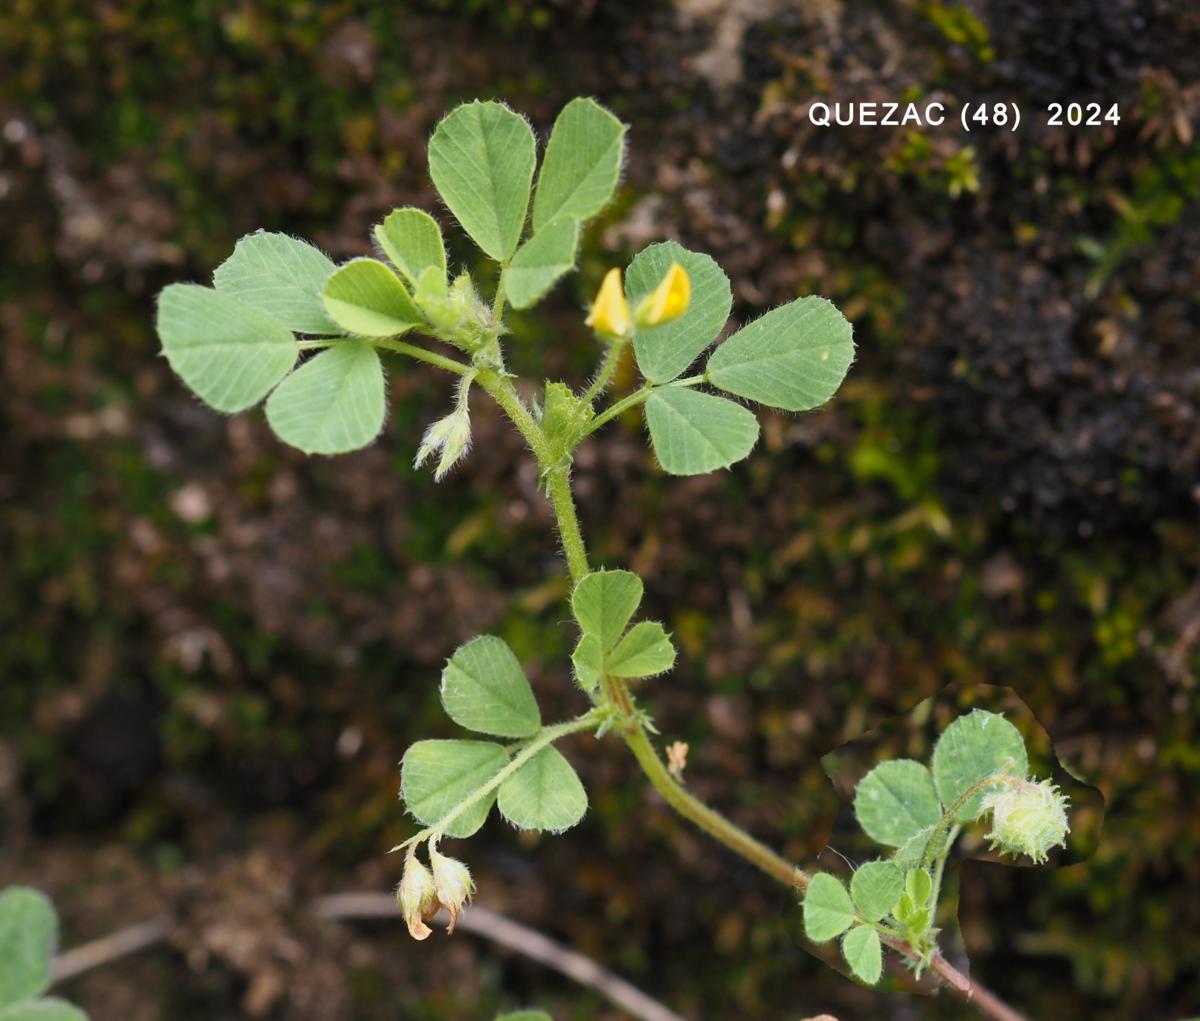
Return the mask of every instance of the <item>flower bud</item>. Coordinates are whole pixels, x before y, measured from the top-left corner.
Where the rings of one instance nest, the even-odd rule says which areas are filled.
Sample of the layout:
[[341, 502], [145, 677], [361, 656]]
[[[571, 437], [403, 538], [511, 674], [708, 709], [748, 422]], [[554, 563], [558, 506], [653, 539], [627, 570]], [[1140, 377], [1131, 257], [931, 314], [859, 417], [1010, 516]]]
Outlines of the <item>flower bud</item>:
[[691, 288], [690, 279], [685, 269], [679, 263], [673, 262], [656, 288], [639, 303], [634, 315], [635, 324], [640, 328], [655, 327], [672, 321], [684, 314], [690, 302]]
[[468, 381], [460, 391], [454, 411], [430, 425], [425, 433], [414, 460], [414, 468], [419, 468], [434, 454], [440, 451], [441, 455], [434, 477], [439, 483], [448, 472], [469, 450], [471, 439], [471, 429], [467, 398]]
[[614, 267], [607, 272], [585, 323], [590, 326], [599, 334], [614, 338], [627, 336], [630, 327], [629, 310], [624, 294], [620, 269]]
[[992, 847], [1014, 855], [1025, 854], [1038, 863], [1046, 862], [1048, 849], [1064, 844], [1069, 827], [1066, 811], [1070, 801], [1049, 780], [1034, 782], [1013, 777], [1006, 779], [1004, 788], [988, 795], [984, 801], [984, 811], [993, 811], [993, 829], [986, 837], [992, 841]]
[[447, 929], [448, 934], [453, 932], [458, 917], [474, 893], [475, 885], [468, 869], [462, 862], [439, 853], [435, 844], [430, 842], [430, 855], [433, 882], [438, 902], [450, 913], [450, 923]]
[[434, 879], [429, 870], [416, 858], [415, 846], [408, 851], [402, 876], [397, 892], [397, 899], [410, 934], [415, 940], [425, 940], [431, 933], [431, 929], [424, 923], [436, 913], [438, 906], [438, 898]]

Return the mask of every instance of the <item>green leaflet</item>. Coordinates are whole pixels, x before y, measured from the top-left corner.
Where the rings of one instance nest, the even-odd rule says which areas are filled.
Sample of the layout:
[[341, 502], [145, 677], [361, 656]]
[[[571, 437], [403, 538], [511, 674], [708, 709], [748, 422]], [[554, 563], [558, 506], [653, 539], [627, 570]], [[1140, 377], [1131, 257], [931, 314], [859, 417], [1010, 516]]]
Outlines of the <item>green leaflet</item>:
[[587, 796], [580, 779], [571, 765], [557, 749], [550, 745], [538, 752], [501, 785], [498, 798], [498, 809], [506, 819], [520, 829], [561, 832], [577, 824], [587, 810]]
[[905, 874], [904, 892], [916, 906], [923, 906], [928, 902], [932, 894], [932, 879], [928, 871], [922, 868], [912, 868]]
[[49, 899], [39, 891], [28, 887], [11, 887], [0, 893], [0, 1007], [39, 996], [50, 987], [50, 964], [56, 949], [58, 934], [57, 916]]
[[935, 826], [930, 825], [914, 833], [897, 848], [890, 860], [899, 866], [904, 867], [917, 864], [922, 860], [928, 843], [933, 834]]
[[579, 235], [579, 221], [565, 215], [553, 221], [537, 231], [519, 248], [504, 272], [504, 279], [509, 303], [516, 309], [528, 309], [544, 296], [558, 279], [575, 267]]
[[603, 673], [604, 654], [599, 640], [593, 634], [583, 634], [577, 644], [571, 658], [577, 682], [583, 691], [589, 694], [595, 694], [599, 687]]
[[497, 1016], [494, 1021], [553, 1021], [550, 1015], [538, 1010], [522, 1010], [520, 1011], [512, 1012]]
[[60, 999], [49, 998], [15, 1003], [0, 1010], [0, 1021], [87, 1021], [87, 1016], [78, 1008]]
[[631, 261], [625, 276], [625, 287], [628, 305], [632, 309], [660, 283], [673, 262], [678, 262], [690, 276], [692, 297], [686, 312], [678, 318], [663, 325], [637, 331], [632, 341], [638, 366], [647, 380], [661, 384], [677, 378], [716, 339], [729, 317], [732, 301], [729, 281], [720, 266], [708, 255], [690, 251], [674, 242], [651, 244]]
[[732, 335], [710, 356], [706, 371], [709, 382], [722, 390], [775, 407], [793, 411], [809, 410], [826, 402], [836, 392], [846, 374], [854, 354], [851, 325], [831, 302], [818, 296], [809, 296], [772, 310]]
[[367, 337], [385, 337], [401, 334], [422, 323], [423, 317], [401, 281], [391, 269], [377, 260], [359, 257], [341, 266], [326, 281], [322, 295], [327, 312], [345, 331]]
[[[982, 710], [975, 710], [952, 721], [938, 740], [932, 759], [933, 779], [943, 803], [949, 809], [968, 788], [996, 772], [1010, 773], [1025, 778], [1028, 770], [1027, 754], [1023, 738], [1015, 726], [998, 714]], [[990, 791], [985, 788], [971, 798], [955, 816], [960, 823], [970, 822], [981, 814], [983, 801]]]
[[643, 594], [643, 583], [636, 573], [624, 570], [598, 570], [586, 575], [576, 586], [571, 597], [573, 613], [583, 632], [597, 637], [602, 652], [608, 652], [621, 637], [641, 602]]
[[633, 627], [617, 645], [608, 657], [607, 670], [609, 675], [626, 679], [649, 677], [668, 671], [674, 664], [676, 652], [661, 623], [650, 621], [642, 621]]
[[266, 413], [269, 424], [280, 439], [308, 454], [334, 455], [362, 448], [378, 436], [385, 422], [386, 402], [383, 372], [377, 352], [365, 341], [345, 339], [316, 354], [280, 384], [267, 400]]
[[294, 337], [285, 326], [215, 290], [192, 284], [172, 284], [163, 290], [158, 303], [157, 329], [168, 363], [203, 401], [217, 410], [230, 413], [242, 411], [258, 403], [292, 368], [300, 352]]
[[325, 280], [335, 271], [334, 263], [314, 246], [284, 234], [262, 232], [245, 236], [237, 242], [233, 253], [214, 271], [214, 285], [217, 291], [263, 314], [296, 332], [322, 335], [339, 334], [342, 330], [330, 319], [320, 299]]
[[[410, 813], [427, 826], [437, 825], [448, 812], [488, 781], [508, 764], [508, 756], [504, 748], [491, 742], [464, 740], [424, 740], [411, 745], [402, 760], [401, 795]], [[495, 800], [494, 791], [461, 812], [445, 829], [447, 837], [469, 837], [482, 826]]]
[[497, 261], [505, 261], [514, 254], [524, 226], [536, 157], [536, 145], [532, 130], [523, 118], [498, 102], [475, 102], [457, 107], [439, 123], [429, 143], [429, 171], [438, 192], [468, 234], [485, 253]]
[[880, 979], [882, 972], [882, 946], [877, 932], [869, 926], [857, 925], [848, 932], [842, 942], [843, 954], [853, 974], [867, 985], [874, 985]]
[[374, 230], [376, 239], [386, 256], [414, 288], [427, 268], [436, 269], [444, 285], [446, 273], [446, 257], [442, 235], [438, 223], [423, 210], [409, 207], [393, 210]]
[[855, 911], [850, 896], [843, 884], [835, 877], [827, 873], [820, 872], [812, 876], [804, 895], [803, 914], [806, 934], [813, 942], [822, 942], [835, 938], [855, 923]]
[[557, 117], [543, 159], [534, 200], [532, 221], [535, 232], [562, 214], [586, 221], [600, 211], [611, 198], [618, 181], [624, 153], [625, 126], [611, 113], [588, 98], [576, 98], [566, 105]]
[[904, 886], [904, 876], [900, 869], [890, 861], [876, 861], [866, 863], [858, 868], [852, 876], [850, 887], [852, 899], [859, 911], [865, 918], [876, 921], [891, 913], [899, 900]]
[[942, 809], [928, 769], [920, 763], [909, 759], [884, 761], [873, 768], [859, 783], [855, 795], [854, 808], [859, 823], [865, 833], [877, 842], [891, 846], [901, 846], [918, 832], [939, 822], [942, 816]]
[[532, 736], [540, 728], [540, 713], [530, 685], [515, 655], [502, 639], [492, 636], [480, 636], [459, 647], [442, 672], [441, 693], [442, 703], [451, 719], [470, 730], [503, 737], [518, 738]]
[[676, 387], [665, 387], [655, 391], [646, 402], [646, 416], [656, 457], [665, 472], [677, 475], [695, 475], [726, 467], [747, 456], [757, 441], [759, 430], [757, 418], [749, 410], [721, 397]]

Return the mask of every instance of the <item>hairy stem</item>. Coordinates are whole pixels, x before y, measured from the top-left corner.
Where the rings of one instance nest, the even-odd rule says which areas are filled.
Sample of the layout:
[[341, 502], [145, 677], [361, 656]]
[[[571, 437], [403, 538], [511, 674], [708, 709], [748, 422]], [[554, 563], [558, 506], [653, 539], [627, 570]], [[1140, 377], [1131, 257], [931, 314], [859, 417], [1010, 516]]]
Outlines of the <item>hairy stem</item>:
[[568, 567], [573, 583], [577, 584], [589, 571], [588, 559], [570, 487], [569, 468], [551, 468], [547, 475], [547, 490], [552, 504]]
[[494, 369], [480, 370], [477, 377], [478, 383], [497, 403], [510, 419], [526, 441], [543, 471], [550, 466], [550, 449], [544, 433], [509, 380]]
[[695, 797], [672, 777], [653, 746], [643, 726], [636, 723], [624, 731], [624, 738], [651, 783], [674, 810], [723, 844], [782, 884], [802, 890], [808, 885], [808, 875]]
[[706, 376], [701, 374], [661, 385], [647, 384], [611, 406], [593, 420], [584, 433], [585, 436], [595, 432], [609, 422], [623, 414], [624, 412], [645, 402], [654, 392], [667, 386], [678, 388], [690, 388], [705, 382]]
[[930, 918], [936, 921], [935, 915], [940, 896], [945, 867], [950, 850], [961, 831], [961, 826], [956, 824], [948, 833], [943, 849], [936, 859], [936, 867], [934, 871], [930, 904], [934, 907]]
[[992, 774], [978, 781], [967, 788], [947, 810], [928, 839], [921, 861], [921, 867], [927, 871], [931, 870], [943, 847], [948, 848], [947, 836], [953, 828], [955, 838], [959, 828], [956, 819], [958, 813], [974, 795], [989, 785], [997, 785], [1009, 782], [1010, 778], [1000, 774]]
[[[670, 774], [654, 747], [647, 730], [634, 712], [631, 698], [622, 680], [611, 678], [607, 698], [622, 714], [621, 733], [648, 779], [672, 809], [787, 888], [804, 891], [811, 876], [763, 844], [690, 793]], [[572, 579], [576, 583], [588, 572], [588, 560], [569, 483], [569, 466], [549, 464], [546, 438], [507, 379], [490, 370], [479, 374], [480, 385], [495, 398], [528, 442], [548, 480], [547, 488]], [[948, 987], [992, 1021], [1027, 1021], [1021, 1014], [955, 968], [935, 949], [927, 966]], [[648, 398], [654, 387], [647, 386], [610, 408], [592, 423], [591, 431]], [[922, 961], [922, 953], [902, 939], [884, 934], [883, 941], [910, 961]], [[671, 385], [693, 386], [705, 381], [701, 374]], [[966, 795], [951, 813], [965, 804]]]
[[426, 350], [406, 342], [390, 339], [374, 338], [370, 342], [375, 347], [405, 355], [428, 363], [459, 375], [465, 375], [473, 370], [472, 366], [456, 360]]
[[628, 338], [621, 337], [610, 342], [604, 360], [596, 377], [582, 398], [585, 403], [591, 403], [604, 392], [616, 371], [623, 353], [628, 344]]

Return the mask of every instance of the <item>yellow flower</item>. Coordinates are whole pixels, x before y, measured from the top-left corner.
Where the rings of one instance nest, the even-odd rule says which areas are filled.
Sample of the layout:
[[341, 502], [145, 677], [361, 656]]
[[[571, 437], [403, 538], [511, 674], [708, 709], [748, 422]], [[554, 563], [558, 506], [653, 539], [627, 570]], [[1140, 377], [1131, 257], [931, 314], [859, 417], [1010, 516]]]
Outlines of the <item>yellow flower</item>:
[[585, 323], [598, 333], [610, 337], [623, 337], [628, 334], [630, 325], [629, 312], [623, 291], [621, 273], [618, 268], [611, 268], [605, 276]]
[[690, 279], [685, 269], [678, 263], [672, 263], [659, 285], [639, 303], [634, 316], [636, 325], [640, 328], [658, 326], [672, 321], [684, 314], [689, 304], [691, 292]]

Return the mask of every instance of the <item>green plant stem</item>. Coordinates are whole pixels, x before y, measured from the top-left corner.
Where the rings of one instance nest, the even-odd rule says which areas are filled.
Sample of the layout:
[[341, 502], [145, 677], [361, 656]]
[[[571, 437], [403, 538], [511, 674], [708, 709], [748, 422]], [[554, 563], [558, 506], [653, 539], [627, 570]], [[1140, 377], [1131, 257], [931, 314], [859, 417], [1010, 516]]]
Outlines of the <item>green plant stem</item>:
[[473, 792], [433, 825], [422, 830], [395, 847], [393, 851], [408, 847], [425, 839], [442, 833], [458, 816], [495, 790], [542, 749], [565, 736], [580, 731], [597, 728], [601, 721], [599, 713], [594, 709], [579, 718], [543, 728], [520, 749], [501, 770]]
[[553, 508], [572, 582], [577, 585], [589, 571], [588, 559], [570, 487], [569, 467], [554, 467], [547, 473], [547, 489]]
[[611, 341], [600, 369], [592, 383], [581, 399], [586, 403], [591, 403], [606, 390], [620, 362], [622, 356], [629, 342], [627, 336]]
[[492, 310], [492, 318], [497, 327], [501, 324], [503, 313], [505, 308], [506, 292], [506, 282], [505, 275], [508, 263], [506, 262], [500, 264], [500, 273], [494, 298]]
[[480, 370], [476, 378], [478, 383], [497, 403], [510, 419], [526, 441], [535, 456], [542, 471], [547, 470], [550, 466], [551, 455], [546, 437], [508, 378], [493, 369]]
[[588, 436], [628, 410], [643, 403], [657, 390], [667, 387], [683, 388], [696, 386], [704, 382], [706, 377], [702, 374], [662, 385], [648, 384], [630, 394], [598, 415], [588, 426], [583, 435]]
[[389, 339], [375, 338], [369, 342], [375, 347], [405, 355], [428, 363], [459, 375], [465, 375], [474, 368], [469, 365], [426, 350], [406, 342]]
[[947, 845], [946, 837], [953, 828], [957, 837], [957, 814], [971, 798], [986, 786], [1005, 783], [1011, 778], [1006, 776], [993, 774], [980, 780], [968, 787], [950, 807], [936, 826], [927, 843], [921, 861], [921, 868], [930, 871], [936, 858], [943, 852], [938, 849]]
[[[611, 701], [622, 714], [621, 733], [646, 776], [671, 808], [787, 888], [803, 892], [811, 876], [766, 846], [691, 794], [671, 775], [655, 749], [647, 731], [634, 712], [628, 690], [620, 679], [610, 679]], [[549, 465], [546, 439], [508, 380], [490, 369], [479, 374], [480, 385], [495, 398], [528, 442], [548, 480], [548, 490], [572, 579], [577, 582], [588, 571], [588, 562], [569, 483], [569, 466]], [[992, 1021], [1026, 1021], [1025, 1017], [952, 966], [936, 948], [928, 961], [928, 967], [948, 987]], [[653, 388], [648, 387], [613, 406], [593, 424], [593, 429], [647, 398]], [[911, 961], [922, 961], [923, 955], [904, 940], [884, 933], [881, 938], [891, 948]], [[702, 374], [673, 384], [693, 386], [704, 381]]]
[[942, 852], [938, 855], [932, 885], [931, 904], [933, 908], [931, 919], [935, 920], [937, 906], [939, 902], [942, 883], [945, 867], [949, 852], [958, 836], [962, 827], [956, 824], [948, 833]]
[[673, 778], [659, 756], [643, 726], [634, 722], [623, 731], [624, 738], [647, 777], [669, 806], [717, 840], [782, 884], [802, 891], [808, 885], [808, 875], [694, 796]]

